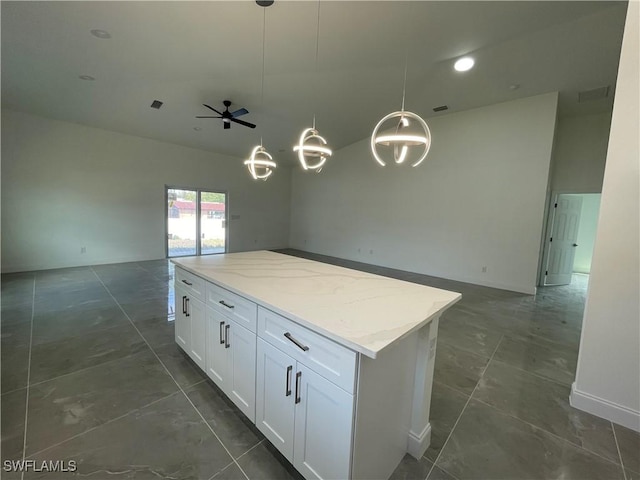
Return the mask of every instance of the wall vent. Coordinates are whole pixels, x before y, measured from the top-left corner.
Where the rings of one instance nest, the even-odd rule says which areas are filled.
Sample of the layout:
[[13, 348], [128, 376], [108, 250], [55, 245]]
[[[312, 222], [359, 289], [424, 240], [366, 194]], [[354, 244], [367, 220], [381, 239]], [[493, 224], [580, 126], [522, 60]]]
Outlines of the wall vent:
[[158, 100], [154, 100], [151, 105], [151, 108], [158, 109], [160, 109], [162, 106], [163, 104], [164, 103]]
[[447, 105], [443, 105], [433, 108], [434, 113], [435, 112], [438, 112], [448, 110], [448, 106]]
[[589, 90], [578, 92], [578, 102], [581, 103], [602, 99], [608, 97], [610, 88], [609, 86], [601, 87]]

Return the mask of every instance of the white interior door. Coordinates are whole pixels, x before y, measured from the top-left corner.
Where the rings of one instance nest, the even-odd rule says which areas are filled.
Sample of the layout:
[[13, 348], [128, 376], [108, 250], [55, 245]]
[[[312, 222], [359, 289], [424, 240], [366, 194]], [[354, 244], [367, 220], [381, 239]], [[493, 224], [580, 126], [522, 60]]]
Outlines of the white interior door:
[[552, 228], [548, 243], [548, 257], [544, 285], [565, 285], [571, 283], [575, 252], [577, 245], [578, 230], [582, 205], [582, 199], [581, 195], [559, 194], [554, 205]]

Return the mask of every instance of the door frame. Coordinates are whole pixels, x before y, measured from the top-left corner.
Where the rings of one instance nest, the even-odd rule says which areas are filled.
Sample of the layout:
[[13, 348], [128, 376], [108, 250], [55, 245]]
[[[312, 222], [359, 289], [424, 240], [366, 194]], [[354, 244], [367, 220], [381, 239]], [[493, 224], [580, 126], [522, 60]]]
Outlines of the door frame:
[[[225, 225], [225, 248], [223, 253], [228, 253], [229, 249], [229, 195], [228, 190], [205, 187], [181, 186], [166, 184], [164, 186], [164, 242], [165, 258], [180, 258], [178, 257], [169, 257], [168, 252], [168, 214], [167, 210], [168, 200], [168, 189], [196, 191], [196, 256], [201, 256], [201, 242], [200, 207], [201, 193], [206, 192], [221, 193], [225, 195], [225, 215], [224, 219]], [[217, 254], [206, 254], [205, 256]]]

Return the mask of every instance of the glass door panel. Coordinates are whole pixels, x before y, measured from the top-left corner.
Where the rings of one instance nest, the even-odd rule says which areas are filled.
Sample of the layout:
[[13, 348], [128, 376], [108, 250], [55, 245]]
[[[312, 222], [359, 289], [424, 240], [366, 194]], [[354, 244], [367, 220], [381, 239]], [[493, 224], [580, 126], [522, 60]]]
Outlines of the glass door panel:
[[202, 255], [221, 253], [226, 252], [226, 194], [222, 193], [202, 191], [200, 195], [200, 247]]
[[196, 190], [186, 190], [167, 188], [167, 251], [168, 257], [187, 256], [197, 254], [197, 204], [196, 200], [198, 196]]

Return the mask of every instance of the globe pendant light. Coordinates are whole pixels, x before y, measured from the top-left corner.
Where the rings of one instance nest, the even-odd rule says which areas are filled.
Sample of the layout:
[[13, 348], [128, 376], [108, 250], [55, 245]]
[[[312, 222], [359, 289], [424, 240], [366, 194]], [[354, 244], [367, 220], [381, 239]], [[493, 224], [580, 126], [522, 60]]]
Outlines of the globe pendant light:
[[431, 132], [426, 122], [417, 114], [404, 110], [408, 59], [408, 49], [407, 52], [404, 75], [402, 103], [401, 110], [388, 114], [379, 121], [375, 127], [372, 134], [370, 144], [374, 159], [384, 168], [388, 160], [392, 160], [397, 164], [410, 163], [412, 167], [416, 167], [426, 158], [431, 146]]
[[262, 145], [254, 147], [252, 151], [249, 159], [244, 161], [244, 164], [247, 165], [249, 171], [252, 177], [257, 180], [260, 179], [265, 180], [273, 173], [273, 169], [277, 166], [270, 155]]
[[331, 149], [327, 147], [327, 142], [318, 132], [315, 128], [315, 120], [314, 126], [303, 131], [300, 137], [298, 145], [294, 146], [293, 150], [298, 153], [299, 160], [304, 170], [310, 170], [320, 172], [328, 157], [332, 155]]
[[[310, 170], [319, 173], [329, 157], [332, 155], [332, 151], [327, 145], [327, 141], [319, 133], [316, 128], [314, 114], [313, 123], [313, 127], [304, 129], [300, 136], [298, 144], [292, 148], [297, 153], [301, 166], [306, 171]], [[317, 79], [318, 67], [319, 36], [320, 18], [320, 0], [318, 0], [317, 29], [315, 66]]]
[[[273, 174], [273, 170], [278, 166], [271, 156], [263, 146], [261, 137], [260, 144], [252, 149], [250, 157], [243, 162], [247, 167], [251, 176], [256, 180], [265, 180]], [[271, 3], [267, 2], [263, 5], [258, 2], [258, 4], [264, 8], [263, 15], [262, 69], [261, 92], [261, 107], [264, 103], [264, 83], [265, 61], [265, 43], [266, 21], [266, 9]]]

